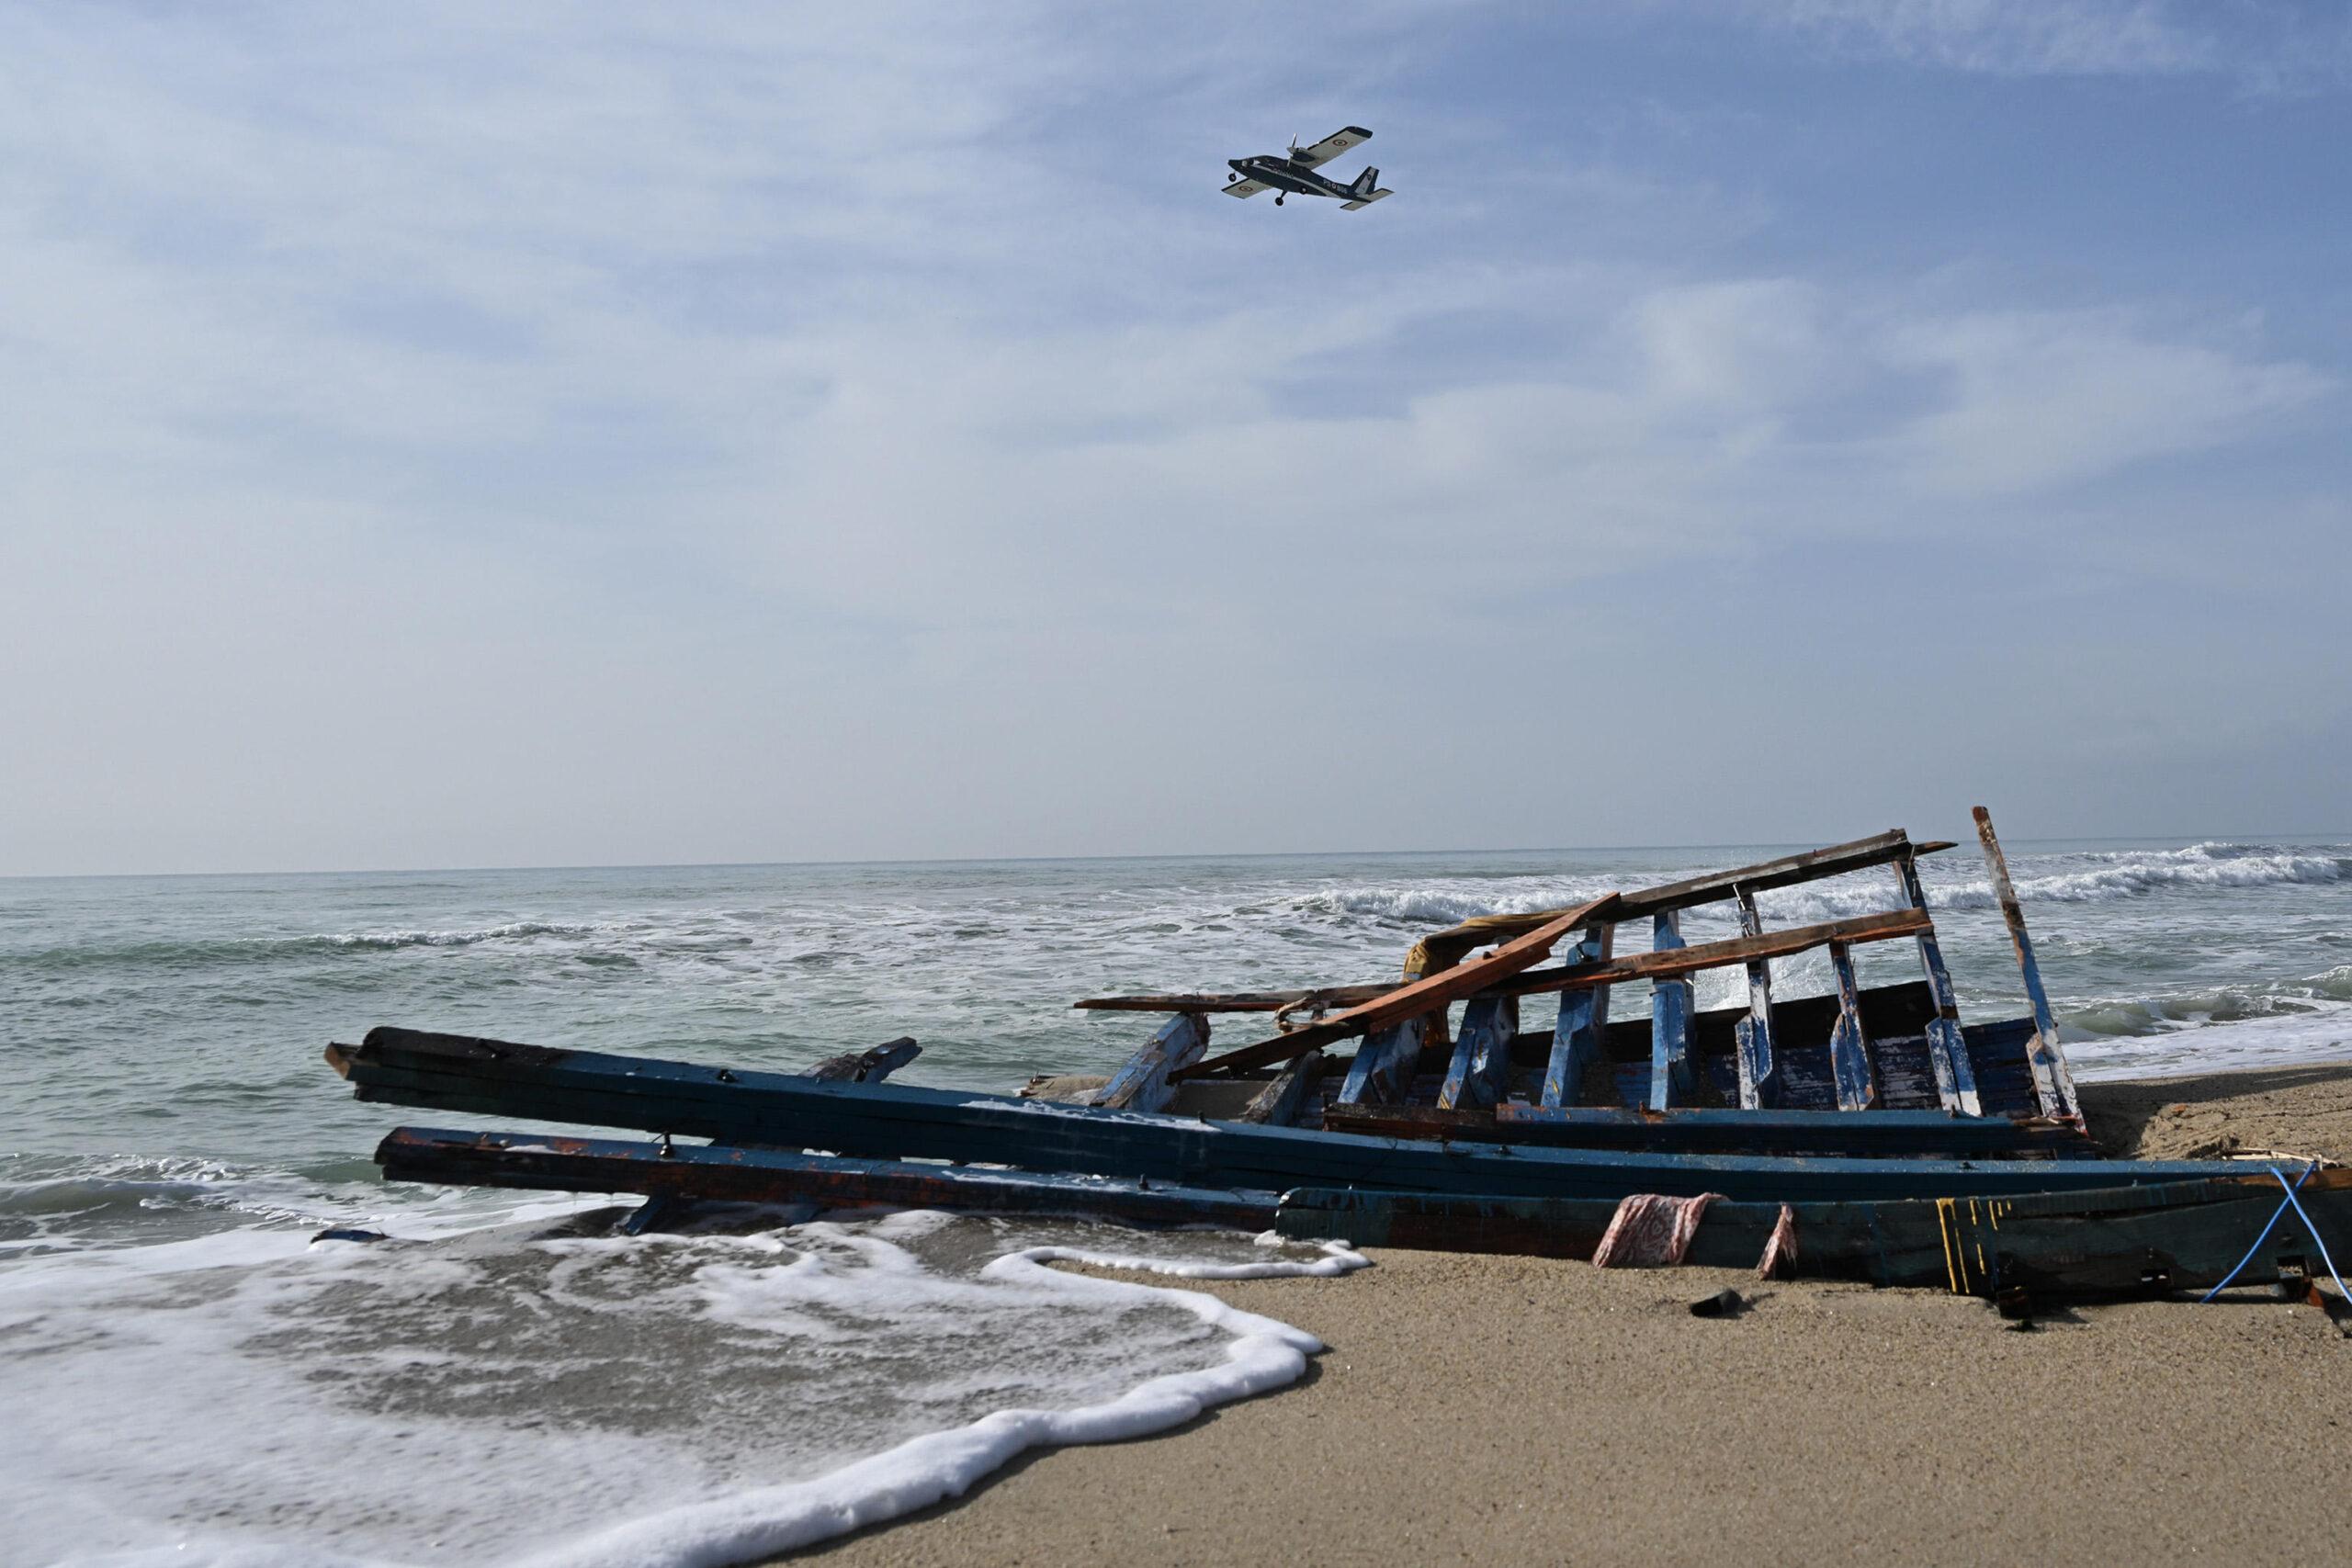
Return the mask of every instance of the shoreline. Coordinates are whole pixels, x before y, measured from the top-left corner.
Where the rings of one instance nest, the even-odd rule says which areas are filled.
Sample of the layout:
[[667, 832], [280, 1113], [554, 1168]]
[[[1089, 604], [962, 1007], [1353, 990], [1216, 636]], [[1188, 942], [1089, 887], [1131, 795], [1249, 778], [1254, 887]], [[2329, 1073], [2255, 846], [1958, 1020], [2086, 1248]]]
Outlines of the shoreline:
[[[1601, 1270], [1574, 1261], [1367, 1248], [1376, 1266], [1342, 1279], [1201, 1282], [1192, 1288], [1316, 1334], [1328, 1347], [1288, 1388], [1220, 1407], [1159, 1436], [1093, 1447], [1030, 1450], [956, 1499], [797, 1552], [788, 1561], [854, 1564], [1199, 1563], [1681, 1561], [1727, 1552], [1773, 1562], [1864, 1555], [1961, 1563], [2035, 1554], [2293, 1562], [2352, 1529], [2341, 1476], [2352, 1451], [2352, 1344], [2321, 1311], [2249, 1292], [2204, 1308], [2187, 1301], [2130, 1302], [2061, 1309], [2019, 1333], [1977, 1299], [1826, 1281], [1760, 1281], [1747, 1270]], [[2103, 1149], [2120, 1158], [2271, 1147], [2352, 1161], [2352, 1059], [2282, 1067], [2081, 1083], [2085, 1109]], [[1752, 1303], [1734, 1318], [1694, 1318], [1688, 1303], [1728, 1287]]]

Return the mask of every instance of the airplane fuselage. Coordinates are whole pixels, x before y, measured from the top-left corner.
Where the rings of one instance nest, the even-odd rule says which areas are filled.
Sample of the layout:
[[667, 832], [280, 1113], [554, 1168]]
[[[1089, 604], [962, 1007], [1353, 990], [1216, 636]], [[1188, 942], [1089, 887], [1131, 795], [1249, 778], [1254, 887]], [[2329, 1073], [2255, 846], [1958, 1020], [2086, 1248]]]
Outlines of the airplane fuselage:
[[1228, 160], [1228, 166], [1242, 177], [1286, 193], [1326, 197], [1345, 200], [1353, 195], [1349, 186], [1322, 176], [1312, 169], [1296, 164], [1283, 155], [1260, 155]]

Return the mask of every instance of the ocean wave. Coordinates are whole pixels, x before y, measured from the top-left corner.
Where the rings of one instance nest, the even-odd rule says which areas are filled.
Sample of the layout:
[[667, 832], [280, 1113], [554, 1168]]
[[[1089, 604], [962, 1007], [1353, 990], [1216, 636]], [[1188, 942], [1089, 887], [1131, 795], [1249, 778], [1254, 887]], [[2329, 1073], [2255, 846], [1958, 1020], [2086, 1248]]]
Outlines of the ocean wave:
[[1499, 913], [1527, 913], [1568, 907], [1597, 895], [1554, 886], [1534, 892], [1506, 894], [1429, 886], [1385, 886], [1325, 890], [1297, 897], [1290, 907], [1298, 912], [1372, 918], [1418, 925], [1449, 925], [1477, 917]]
[[[2093, 863], [2018, 874], [2014, 883], [2024, 903], [2102, 903], [2178, 890], [2236, 889], [2352, 882], [2352, 856], [2214, 841], [2172, 851], [2118, 852], [2076, 857]], [[1525, 891], [1453, 885], [1381, 884], [1319, 890], [1293, 898], [1288, 908], [1301, 913], [1367, 918], [1403, 924], [1442, 926], [1491, 914], [1532, 912], [1569, 906], [1604, 892], [1603, 887], [1554, 884]], [[1781, 923], [1810, 923], [1882, 911], [1896, 906], [1897, 895], [1891, 874], [1878, 870], [1760, 894], [1759, 908], [1767, 917]], [[1929, 884], [1924, 890], [1931, 909], [1969, 910], [1997, 908], [1989, 879]]]

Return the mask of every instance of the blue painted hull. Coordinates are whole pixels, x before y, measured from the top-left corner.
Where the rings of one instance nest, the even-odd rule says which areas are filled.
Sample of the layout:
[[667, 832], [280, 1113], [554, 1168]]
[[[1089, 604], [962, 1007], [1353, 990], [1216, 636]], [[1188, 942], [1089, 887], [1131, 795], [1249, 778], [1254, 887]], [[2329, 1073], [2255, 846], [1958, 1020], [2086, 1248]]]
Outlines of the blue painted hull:
[[356, 1084], [358, 1099], [469, 1114], [619, 1128], [729, 1143], [821, 1150], [855, 1158], [952, 1160], [1214, 1189], [1361, 1188], [1409, 1192], [1612, 1200], [1641, 1191], [1691, 1196], [1704, 1191], [1754, 1202], [1995, 1196], [2088, 1190], [2242, 1176], [2244, 1168], [2224, 1163], [1700, 1156], [1399, 1139], [1074, 1107], [995, 1095], [842, 1082], [379, 1028], [360, 1047], [333, 1047], [329, 1059]]

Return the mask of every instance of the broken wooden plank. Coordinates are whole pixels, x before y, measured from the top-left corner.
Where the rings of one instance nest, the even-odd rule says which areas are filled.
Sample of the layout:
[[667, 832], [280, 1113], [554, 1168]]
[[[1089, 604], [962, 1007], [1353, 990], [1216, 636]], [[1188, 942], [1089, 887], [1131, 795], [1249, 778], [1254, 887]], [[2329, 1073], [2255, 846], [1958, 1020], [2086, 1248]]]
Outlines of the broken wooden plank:
[[1860, 1013], [1859, 992], [1849, 949], [1842, 942], [1832, 942], [1828, 949], [1840, 1009], [1831, 1034], [1830, 1052], [1838, 1111], [1872, 1111], [1880, 1105], [1880, 1091]]
[[[1606, 1032], [1610, 993], [1605, 986], [1586, 987], [1564, 987], [1540, 1098], [1544, 1106], [1574, 1105], [1585, 1100], [1588, 1070], [1603, 1056], [1602, 1038]], [[1589, 933], [1577, 944], [1568, 972], [1605, 965], [1610, 960], [1614, 928], [1613, 922]]]
[[1247, 1106], [1238, 1119], [1245, 1122], [1282, 1126], [1291, 1125], [1325, 1071], [1328, 1058], [1317, 1049], [1290, 1063]]
[[877, 1082], [912, 1061], [922, 1051], [914, 1038], [903, 1036], [861, 1052], [847, 1053], [824, 1059], [810, 1068], [808, 1076], [829, 1081]]
[[[1772, 1108], [1779, 1102], [1780, 1066], [1776, 1055], [1769, 962], [1756, 958], [1746, 964], [1749, 996], [1749, 1016], [1735, 1028], [1735, 1051], [1741, 1107], [1750, 1110]], [[1752, 891], [1743, 888], [1736, 894], [1742, 934], [1752, 939], [1762, 935], [1760, 918]]]
[[1603, 916], [1615, 901], [1613, 893], [1568, 911], [1484, 955], [1398, 987], [1326, 1020], [1199, 1063], [1172, 1076], [1182, 1078], [1267, 1065], [1304, 1054], [1306, 1050], [1422, 1015], [1475, 994], [1542, 961], [1564, 935]]
[[1395, 982], [1371, 982], [1333, 987], [1275, 991], [1219, 993], [1200, 992], [1161, 993], [1088, 998], [1071, 1003], [1077, 1010], [1211, 1013], [1225, 1012], [1275, 1012], [1325, 1001], [1336, 1005], [1352, 1005], [1375, 998], [1396, 988]]
[[[1664, 1111], [1679, 1101], [1688, 1103], [1694, 1086], [1689, 1053], [1689, 1025], [1692, 1011], [1693, 986], [1688, 976], [1662, 976], [1654, 981], [1652, 1010], [1652, 1067], [1648, 1101], [1650, 1110]], [[1687, 950], [1675, 910], [1663, 910], [1653, 917], [1653, 949], [1659, 953]]]
[[1856, 840], [1624, 894], [1621, 901], [1624, 919], [1669, 912], [1734, 898], [1741, 889], [1756, 893], [1879, 865], [1902, 855], [1934, 852], [1952, 846], [1941, 840], [1912, 845], [1905, 829], [1897, 829]]
[[1273, 1191], [1204, 1189], [1148, 1181], [801, 1154], [775, 1149], [590, 1139], [544, 1134], [481, 1133], [401, 1127], [385, 1137], [374, 1155], [387, 1180], [494, 1186], [545, 1190], [639, 1193], [674, 1205], [703, 1200], [766, 1203], [812, 1203], [827, 1208], [882, 1206], [984, 1213], [1084, 1214], [1143, 1224], [1223, 1225], [1261, 1229], [1272, 1222], [1275, 1200]]
[[1973, 812], [1996, 894], [2023, 978], [2037, 1032], [2027, 1051], [2042, 1114], [2053, 1117], [2078, 1118], [2080, 1114], [2072, 1077], [2058, 1039], [2057, 1028], [2006, 862], [1985, 807], [1977, 806]]
[[[1940, 1100], [1947, 1109], [1972, 1117], [1982, 1113], [1981, 1098], [1976, 1087], [1973, 1063], [1966, 1049], [1955, 994], [1934, 931], [1922, 931], [1917, 940], [1922, 968], [1937, 1007], [1937, 1015], [1927, 1022], [1930, 1062]], [[1898, 886], [1909, 906], [1925, 912], [1928, 907], [1914, 859], [1906, 855], [1893, 863]]]
[[1837, 942], [1851, 945], [1911, 937], [1932, 927], [1932, 919], [1921, 910], [1894, 910], [1689, 946], [1678, 951], [1642, 953], [1547, 969], [1530, 969], [1498, 982], [1490, 988], [1499, 994], [1522, 995], [1563, 989], [1601, 987], [1792, 955]]
[[1183, 1011], [1172, 1017], [1121, 1066], [1091, 1102], [1106, 1109], [1154, 1111], [1163, 1110], [1174, 1092], [1170, 1074], [1198, 1059], [1206, 1050], [1211, 1029], [1204, 1015]]
[[1403, 1103], [1411, 1086], [1419, 1057], [1427, 1014], [1392, 1023], [1369, 1034], [1360, 1046], [1338, 1098], [1341, 1103], [1374, 1104]]
[[1464, 1021], [1437, 1103], [1442, 1108], [1465, 1110], [1495, 1105], [1507, 1094], [1511, 1043], [1519, 1029], [1519, 1003], [1515, 997], [1491, 996], [1474, 998], [1465, 1005]]

